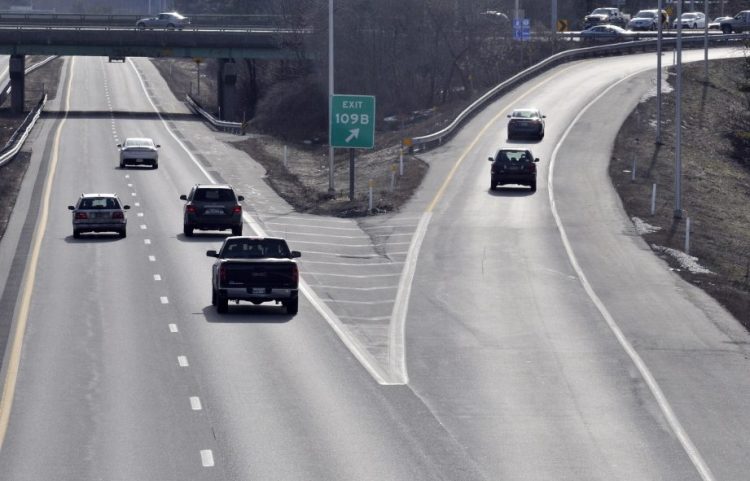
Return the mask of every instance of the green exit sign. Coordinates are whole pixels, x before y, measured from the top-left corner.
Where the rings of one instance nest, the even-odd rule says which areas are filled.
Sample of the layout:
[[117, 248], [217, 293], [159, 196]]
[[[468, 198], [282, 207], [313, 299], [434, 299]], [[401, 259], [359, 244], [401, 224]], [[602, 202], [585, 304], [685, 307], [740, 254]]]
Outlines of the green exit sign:
[[331, 95], [331, 146], [339, 148], [374, 148], [375, 109], [375, 97], [358, 95]]

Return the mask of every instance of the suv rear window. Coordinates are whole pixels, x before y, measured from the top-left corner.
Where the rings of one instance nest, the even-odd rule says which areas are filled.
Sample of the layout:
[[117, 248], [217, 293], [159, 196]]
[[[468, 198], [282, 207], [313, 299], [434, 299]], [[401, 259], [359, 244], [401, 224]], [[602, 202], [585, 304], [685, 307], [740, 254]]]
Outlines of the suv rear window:
[[496, 161], [503, 162], [503, 163], [514, 162], [525, 163], [533, 161], [533, 156], [529, 151], [521, 150], [502, 150], [504, 151], [499, 151], [496, 157]]
[[118, 209], [120, 208], [119, 204], [115, 198], [107, 197], [101, 197], [95, 198], [90, 197], [81, 199], [79, 206], [79, 209]]
[[193, 199], [195, 201], [224, 201], [228, 202], [236, 200], [233, 191], [229, 189], [219, 189], [206, 188], [202, 189], [196, 189]]

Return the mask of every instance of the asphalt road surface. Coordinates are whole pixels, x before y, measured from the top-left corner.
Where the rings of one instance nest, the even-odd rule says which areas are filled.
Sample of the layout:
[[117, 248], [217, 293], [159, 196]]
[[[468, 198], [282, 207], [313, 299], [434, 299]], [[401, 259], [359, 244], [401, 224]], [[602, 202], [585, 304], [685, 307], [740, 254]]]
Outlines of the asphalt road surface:
[[[323, 219], [296, 214], [262, 182], [263, 170], [186, 112], [146, 60], [111, 65], [101, 58], [68, 59], [62, 91], [35, 134], [30, 174], [0, 250], [0, 273], [9, 272], [3, 301], [16, 292], [14, 333], [2, 368], [6, 391], [0, 420], [2, 477], [19, 481], [44, 479], [431, 480], [740, 480], [748, 473], [749, 425], [743, 414], [750, 389], [747, 335], [732, 318], [699, 291], [683, 282], [649, 251], [623, 213], [607, 177], [608, 153], [622, 119], [653, 84], [654, 54], [566, 63], [509, 94], [472, 120], [449, 144], [427, 155], [431, 173], [410, 204], [398, 215], [361, 220]], [[231, 182], [246, 199], [248, 229], [289, 238], [291, 248], [301, 250], [305, 297], [295, 318], [272, 306], [231, 305], [229, 315], [219, 316], [210, 304], [210, 260], [204, 252], [220, 245], [223, 234], [182, 235], [180, 195], [196, 182]], [[68, 209], [81, 192], [116, 191], [130, 206], [127, 239], [98, 234], [73, 240]], [[488, 155], [502, 144], [523, 144], [541, 158], [537, 193], [516, 186], [490, 192]], [[505, 112], [528, 104], [541, 108], [549, 118], [543, 142], [506, 142]], [[128, 136], [150, 136], [162, 145], [159, 170], [118, 169], [115, 145]]]

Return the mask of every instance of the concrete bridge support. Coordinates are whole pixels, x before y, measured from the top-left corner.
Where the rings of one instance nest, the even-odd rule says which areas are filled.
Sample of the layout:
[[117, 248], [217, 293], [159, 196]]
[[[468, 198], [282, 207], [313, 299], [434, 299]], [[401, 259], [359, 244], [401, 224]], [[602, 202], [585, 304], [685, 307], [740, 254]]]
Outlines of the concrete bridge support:
[[11, 91], [11, 110], [15, 113], [20, 113], [24, 112], [25, 106], [25, 55], [11, 55], [9, 62], [9, 72]]
[[238, 95], [236, 83], [237, 79], [237, 65], [233, 59], [218, 59], [218, 104], [220, 111], [220, 120], [235, 121], [242, 120], [238, 118]]

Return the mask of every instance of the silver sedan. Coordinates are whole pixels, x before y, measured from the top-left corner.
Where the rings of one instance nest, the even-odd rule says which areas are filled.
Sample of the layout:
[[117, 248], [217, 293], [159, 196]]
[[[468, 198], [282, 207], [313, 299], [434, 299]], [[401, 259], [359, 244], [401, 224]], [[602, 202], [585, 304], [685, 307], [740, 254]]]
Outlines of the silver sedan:
[[158, 169], [158, 150], [161, 146], [155, 143], [151, 138], [127, 138], [123, 144], [116, 145], [120, 150], [120, 156], [119, 165], [121, 169], [128, 165], [147, 165], [154, 169]]
[[122, 238], [126, 237], [127, 219], [124, 211], [130, 209], [130, 205], [124, 205], [116, 194], [110, 193], [82, 193], [75, 206], [71, 205], [67, 208], [72, 211], [73, 238], [80, 238], [81, 233], [88, 232], [115, 232]]

